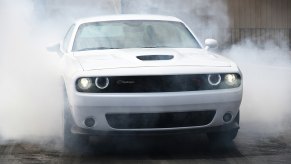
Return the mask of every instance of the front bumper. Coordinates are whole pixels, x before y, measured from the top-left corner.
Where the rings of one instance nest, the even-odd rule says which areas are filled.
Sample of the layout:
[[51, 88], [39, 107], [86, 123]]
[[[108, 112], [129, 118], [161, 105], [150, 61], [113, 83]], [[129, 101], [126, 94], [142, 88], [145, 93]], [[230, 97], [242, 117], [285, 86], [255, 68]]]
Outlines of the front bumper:
[[133, 135], [133, 136], [140, 135], [148, 136], [157, 135], [167, 135], [184, 134], [203, 133], [216, 132], [220, 132], [232, 130], [239, 129], [239, 123], [234, 120], [232, 122], [221, 126], [209, 127], [201, 128], [181, 129], [170, 130], [156, 131], [129, 131], [125, 130], [121, 131], [110, 131], [94, 130], [81, 128], [77, 126], [73, 126], [70, 131], [74, 134], [83, 135], [100, 136], [104, 135], [105, 136], [126, 135], [124, 136]]
[[[242, 97], [242, 87], [237, 88], [220, 90], [185, 92], [152, 93], [125, 93], [121, 94], [117, 93], [104, 93], [100, 94], [84, 93], [75, 92], [69, 96], [70, 107], [75, 125], [72, 129], [73, 133], [89, 134], [102, 133], [111, 134], [145, 133], [158, 133], [186, 131], [203, 131], [211, 129], [221, 129], [218, 127], [225, 127], [238, 128], [238, 125], [234, 126], [231, 124], [238, 112]], [[216, 112], [213, 119], [209, 124], [201, 126], [182, 127], [164, 128], [153, 128], [131, 129], [117, 129], [110, 126], [106, 118], [106, 114], [111, 113], [122, 113], [126, 114], [135, 113], [156, 113], [179, 112], [208, 111], [211, 110], [215, 110]], [[93, 118], [97, 121], [94, 126], [90, 128], [86, 127], [84, 122], [86, 118]], [[226, 113], [230, 113], [233, 115], [232, 120], [227, 123], [223, 120], [223, 115]]]

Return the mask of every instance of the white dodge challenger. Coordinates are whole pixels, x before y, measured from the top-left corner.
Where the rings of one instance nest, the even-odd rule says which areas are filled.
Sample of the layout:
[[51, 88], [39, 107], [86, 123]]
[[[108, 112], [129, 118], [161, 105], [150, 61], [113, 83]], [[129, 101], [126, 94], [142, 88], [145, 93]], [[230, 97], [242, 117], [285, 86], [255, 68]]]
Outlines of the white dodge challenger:
[[242, 76], [237, 64], [208, 50], [217, 46], [217, 42], [212, 39], [206, 39], [204, 47], [187, 26], [180, 20], [174, 17], [151, 15], [116, 15], [82, 19], [77, 21], [73, 24], [60, 44], [50, 47], [50, 50], [58, 50], [62, 62], [64, 87], [67, 104], [64, 109], [64, 142], [66, 147], [71, 147], [76, 144], [87, 142], [90, 136], [111, 135], [146, 135], [180, 133], [191, 133], [195, 132], [206, 133], [210, 140], [223, 140], [231, 141], [236, 137], [239, 127], [239, 109], [242, 98]]

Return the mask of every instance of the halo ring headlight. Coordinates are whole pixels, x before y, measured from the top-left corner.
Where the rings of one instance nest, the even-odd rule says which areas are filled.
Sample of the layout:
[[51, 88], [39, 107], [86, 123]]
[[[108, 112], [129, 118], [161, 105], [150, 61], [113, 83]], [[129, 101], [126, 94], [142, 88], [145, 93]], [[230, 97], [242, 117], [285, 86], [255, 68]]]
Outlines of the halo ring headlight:
[[96, 87], [102, 90], [102, 89], [106, 89], [109, 85], [110, 82], [108, 77], [98, 77], [95, 79], [95, 83]]
[[222, 79], [220, 74], [212, 74], [208, 75], [208, 81], [210, 85], [215, 86], [219, 85], [221, 83], [221, 79]]

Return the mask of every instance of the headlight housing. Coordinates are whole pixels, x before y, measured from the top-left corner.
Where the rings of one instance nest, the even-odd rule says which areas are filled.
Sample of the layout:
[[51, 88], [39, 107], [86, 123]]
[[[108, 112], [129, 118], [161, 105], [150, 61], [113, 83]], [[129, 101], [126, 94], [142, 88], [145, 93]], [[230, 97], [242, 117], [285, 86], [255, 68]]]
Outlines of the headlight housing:
[[108, 88], [110, 84], [110, 80], [109, 77], [81, 77], [76, 80], [76, 90], [80, 92], [91, 92], [89, 93], [98, 92], [102, 92]]
[[235, 88], [240, 86], [241, 84], [241, 77], [239, 73], [225, 73], [221, 74], [210, 74], [207, 79], [210, 89], [222, 89]]

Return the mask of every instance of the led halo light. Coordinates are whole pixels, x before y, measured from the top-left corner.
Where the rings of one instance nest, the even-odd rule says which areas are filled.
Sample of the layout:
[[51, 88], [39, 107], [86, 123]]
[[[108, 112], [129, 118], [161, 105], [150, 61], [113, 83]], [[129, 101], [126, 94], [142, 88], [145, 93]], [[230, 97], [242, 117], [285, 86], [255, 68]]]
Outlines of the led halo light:
[[237, 84], [238, 80], [237, 76], [234, 74], [229, 74], [225, 75], [225, 76], [224, 80], [225, 78], [225, 83], [228, 85], [233, 86]]
[[91, 78], [81, 78], [79, 79], [77, 84], [80, 89], [85, 90], [89, 90], [87, 89], [91, 88], [92, 84], [92, 82]]
[[105, 77], [97, 77], [95, 81], [95, 84], [97, 88], [102, 89], [106, 89], [109, 85], [109, 78]]
[[[213, 85], [211, 86], [216, 86], [220, 84], [221, 82], [221, 75], [219, 74], [211, 74], [209, 75], [208, 76], [208, 80], [209, 84]], [[217, 79], [218, 80], [213, 80], [213, 78], [212, 80], [213, 76], [218, 76], [216, 77]]]

